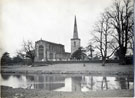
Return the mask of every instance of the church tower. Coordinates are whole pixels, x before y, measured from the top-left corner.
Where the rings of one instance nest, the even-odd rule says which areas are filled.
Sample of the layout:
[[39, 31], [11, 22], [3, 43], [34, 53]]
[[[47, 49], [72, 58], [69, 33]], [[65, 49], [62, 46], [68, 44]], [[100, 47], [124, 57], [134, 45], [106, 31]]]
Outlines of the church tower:
[[78, 37], [78, 33], [77, 26], [76, 15], [75, 18], [74, 25], [73, 38], [71, 40], [71, 56], [80, 46], [80, 39]]

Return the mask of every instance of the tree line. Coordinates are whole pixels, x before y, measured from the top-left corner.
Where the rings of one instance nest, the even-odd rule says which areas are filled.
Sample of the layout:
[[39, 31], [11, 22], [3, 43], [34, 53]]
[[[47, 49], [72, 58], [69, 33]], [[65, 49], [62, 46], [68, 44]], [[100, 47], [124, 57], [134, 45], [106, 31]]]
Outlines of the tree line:
[[10, 53], [7, 52], [3, 53], [3, 54], [1, 58], [1, 65], [7, 65], [20, 64], [33, 65], [35, 56], [35, 52], [33, 51], [35, 51], [34, 44], [33, 45], [32, 41], [26, 40], [28, 41], [23, 41], [23, 42], [22, 46], [20, 50], [17, 50], [16, 54], [17, 52], [17, 55], [13, 57], [10, 57]]
[[102, 64], [104, 67], [107, 58], [111, 57], [113, 54], [117, 55], [119, 60], [119, 64], [126, 64], [126, 55], [128, 51], [128, 49], [133, 52], [133, 43], [134, 39], [133, 26], [133, 4], [132, 0], [115, 0], [112, 6], [105, 9], [104, 13], [101, 14], [101, 17], [95, 24], [94, 30], [92, 31], [93, 33], [93, 37], [91, 41], [94, 48], [97, 49], [98, 52], [99, 50], [100, 56], [102, 59]]

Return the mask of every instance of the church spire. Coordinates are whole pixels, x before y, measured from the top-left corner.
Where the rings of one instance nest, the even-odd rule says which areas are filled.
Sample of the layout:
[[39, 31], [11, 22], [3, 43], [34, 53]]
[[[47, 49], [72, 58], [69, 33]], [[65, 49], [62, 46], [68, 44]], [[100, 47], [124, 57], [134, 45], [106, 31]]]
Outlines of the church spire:
[[73, 54], [77, 49], [78, 51], [78, 49], [80, 46], [80, 38], [79, 40], [78, 35], [77, 24], [76, 17], [75, 15], [74, 25], [73, 38], [71, 40], [71, 54]]
[[77, 26], [76, 15], [75, 17], [74, 26], [73, 39], [78, 39], [78, 33]]

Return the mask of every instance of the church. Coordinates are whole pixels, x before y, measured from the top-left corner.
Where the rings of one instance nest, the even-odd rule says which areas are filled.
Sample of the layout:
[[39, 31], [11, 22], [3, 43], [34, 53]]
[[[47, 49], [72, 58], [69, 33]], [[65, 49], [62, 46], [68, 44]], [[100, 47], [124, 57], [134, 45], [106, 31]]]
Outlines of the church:
[[65, 50], [64, 45], [60, 44], [47, 41], [41, 39], [35, 42], [35, 62], [48, 61], [69, 61], [71, 57], [71, 56], [80, 46], [80, 39], [78, 37], [78, 31], [77, 26], [76, 15], [75, 18], [74, 23], [73, 38], [71, 40], [71, 53], [65, 52]]

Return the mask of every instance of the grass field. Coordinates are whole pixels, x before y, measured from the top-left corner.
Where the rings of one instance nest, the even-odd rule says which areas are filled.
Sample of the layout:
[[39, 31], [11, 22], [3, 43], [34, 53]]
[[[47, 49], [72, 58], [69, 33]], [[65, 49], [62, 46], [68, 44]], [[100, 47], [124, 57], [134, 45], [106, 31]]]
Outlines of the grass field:
[[115, 73], [117, 74], [122, 73], [126, 73], [133, 74], [133, 65], [120, 65], [116, 63], [108, 63], [104, 66], [101, 66], [101, 63], [84, 63], [86, 64], [82, 63], [74, 63], [70, 64], [56, 64], [45, 66], [39, 66], [33, 67], [25, 65], [26, 66], [22, 65], [23, 66], [18, 65], [14, 66], [2, 67], [2, 71], [5, 72], [21, 72], [36, 73], [97, 73], [101, 74], [108, 73]]

